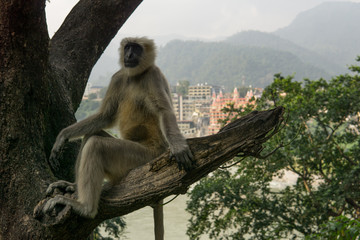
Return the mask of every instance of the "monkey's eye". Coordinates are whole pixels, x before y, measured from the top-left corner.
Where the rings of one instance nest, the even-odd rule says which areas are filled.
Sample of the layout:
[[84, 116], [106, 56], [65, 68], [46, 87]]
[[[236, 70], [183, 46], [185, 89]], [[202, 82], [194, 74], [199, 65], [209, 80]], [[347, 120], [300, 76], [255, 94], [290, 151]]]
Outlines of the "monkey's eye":
[[129, 43], [124, 46], [124, 51], [126, 52], [130, 51], [138, 55], [139, 56], [143, 53], [143, 49], [142, 46], [136, 43]]

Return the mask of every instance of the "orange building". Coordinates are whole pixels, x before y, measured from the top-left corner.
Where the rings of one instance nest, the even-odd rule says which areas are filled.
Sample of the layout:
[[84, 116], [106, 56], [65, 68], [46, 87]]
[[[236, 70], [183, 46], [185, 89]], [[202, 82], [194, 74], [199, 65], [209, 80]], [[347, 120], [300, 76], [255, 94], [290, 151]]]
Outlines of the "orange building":
[[249, 101], [254, 95], [252, 90], [248, 91], [245, 97], [243, 98], [240, 97], [237, 89], [236, 87], [231, 95], [231, 93], [225, 94], [223, 94], [221, 90], [217, 97], [214, 91], [212, 97], [213, 100], [212, 103], [210, 107], [210, 123], [208, 131], [209, 135], [215, 134], [216, 133], [220, 130], [221, 126], [218, 122], [219, 119], [224, 119], [227, 117], [227, 113], [223, 113], [221, 110], [226, 107], [228, 103], [233, 103], [235, 108], [239, 108], [240, 106], [244, 106], [249, 103]]

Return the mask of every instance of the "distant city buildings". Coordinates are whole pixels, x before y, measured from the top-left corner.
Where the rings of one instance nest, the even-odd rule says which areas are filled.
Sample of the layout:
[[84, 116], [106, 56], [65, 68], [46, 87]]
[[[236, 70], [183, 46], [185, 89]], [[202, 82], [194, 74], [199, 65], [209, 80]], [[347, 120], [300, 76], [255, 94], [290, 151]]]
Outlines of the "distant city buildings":
[[[253, 90], [249, 90], [246, 94], [246, 96], [242, 98], [239, 94], [237, 88], [235, 88], [232, 94], [230, 93], [223, 94], [221, 90], [217, 96], [214, 92], [212, 98], [212, 102], [210, 110], [210, 124], [208, 128], [208, 134], [212, 135], [216, 133], [220, 130], [221, 126], [219, 122], [219, 121], [228, 117], [228, 113], [225, 113], [221, 110], [228, 106], [228, 104], [234, 104], [235, 109], [236, 108], [244, 107], [251, 101], [249, 101], [254, 95]], [[230, 116], [230, 118], [232, 117], [234, 116]]]
[[[173, 92], [172, 95], [173, 107], [178, 125], [180, 130], [185, 137], [197, 137], [215, 134], [220, 130], [221, 126], [218, 120], [227, 118], [227, 113], [223, 113], [222, 109], [226, 107], [231, 103], [234, 104], [235, 108], [243, 107], [247, 105], [252, 97], [256, 98], [261, 97], [262, 89], [256, 88], [249, 88], [244, 98], [240, 96], [237, 88], [234, 88], [233, 93], [224, 93], [224, 89], [218, 86], [214, 86], [206, 84], [198, 84], [193, 86], [189, 86], [187, 90], [187, 94], [183, 95]], [[84, 93], [83, 100], [90, 99], [97, 101], [101, 101], [99, 93], [102, 87], [94, 86], [90, 83], [88, 83]], [[96, 98], [91, 98], [95, 95], [96, 93]]]
[[221, 127], [217, 120], [227, 118], [227, 115], [221, 111], [225, 107], [230, 103], [233, 103], [235, 108], [247, 105], [252, 97], [258, 97], [261, 95], [262, 89], [251, 89], [247, 92], [245, 97], [241, 97], [236, 87], [232, 93], [223, 93], [223, 89], [217, 86], [213, 86], [205, 84], [199, 84], [197, 85], [188, 87], [188, 94], [185, 96], [173, 93], [173, 106], [180, 130], [187, 137], [198, 137], [217, 133]]
[[89, 99], [89, 96], [92, 94], [96, 94], [96, 99], [101, 100], [98, 98], [100, 98], [99, 94], [101, 89], [104, 87], [100, 86], [93, 86], [93, 84], [91, 83], [87, 83], [83, 96], [83, 100]]
[[194, 122], [192, 121], [177, 121], [178, 126], [183, 135], [189, 137], [196, 137], [197, 135], [197, 130]]

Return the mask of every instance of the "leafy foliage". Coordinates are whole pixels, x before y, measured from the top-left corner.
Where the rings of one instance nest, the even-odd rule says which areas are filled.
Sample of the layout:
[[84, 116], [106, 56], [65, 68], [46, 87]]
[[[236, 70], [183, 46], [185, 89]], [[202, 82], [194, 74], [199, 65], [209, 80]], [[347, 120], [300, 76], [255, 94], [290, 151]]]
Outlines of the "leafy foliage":
[[91, 100], [97, 99], [97, 94], [95, 93], [91, 93], [90, 95], [89, 93], [88, 99]]
[[332, 240], [341, 239], [348, 239], [350, 240], [355, 239], [359, 239], [360, 237], [360, 221], [355, 219], [352, 220], [344, 216], [340, 216], [338, 217], [337, 217], [333, 220], [321, 226], [319, 233], [313, 234], [304, 238], [307, 240], [317, 240], [328, 239]]
[[190, 84], [188, 80], [183, 80], [179, 81], [176, 87], [176, 93], [177, 93], [184, 96], [188, 94], [188, 88]]
[[[201, 181], [190, 194], [187, 210], [192, 214], [187, 234], [193, 239], [200, 239], [200, 235], [207, 234], [212, 239], [277, 239], [286, 237], [301, 238], [321, 231], [321, 226], [334, 216], [346, 215], [353, 219], [359, 219], [360, 204], [360, 90], [360, 67], [352, 66], [353, 74], [340, 75], [327, 82], [323, 79], [315, 80], [306, 80], [302, 83], [294, 81], [292, 76], [284, 77], [276, 73], [273, 83], [265, 89], [261, 98], [256, 100], [256, 106], [249, 105], [243, 109], [225, 108], [225, 112], [236, 112], [238, 116], [245, 114], [253, 110], [262, 110], [282, 105], [287, 109], [287, 120], [283, 130], [269, 140], [263, 154], [279, 147], [280, 149], [265, 159], [257, 158], [235, 159], [237, 166], [230, 169], [222, 169]], [[292, 185], [274, 187], [274, 178], [282, 178], [285, 172], [290, 173], [296, 178], [296, 183]]]
[[80, 104], [80, 105], [75, 114], [76, 119], [79, 121], [89, 116], [94, 114], [96, 112], [100, 105], [100, 101], [96, 101], [92, 99], [87, 99], [89, 100], [83, 100]]
[[[120, 217], [117, 217], [112, 219], [106, 220], [95, 229], [92, 234], [93, 238], [91, 239], [96, 240], [107, 240], [120, 239], [120, 237], [124, 235], [124, 230], [126, 226], [124, 219]], [[101, 228], [104, 228], [105, 233], [109, 236], [105, 237], [104, 237], [100, 231]]]
[[101, 89], [99, 93], [99, 96], [97, 96], [101, 99], [103, 99], [104, 98], [106, 93], [108, 89], [108, 87], [105, 87], [101, 88]]

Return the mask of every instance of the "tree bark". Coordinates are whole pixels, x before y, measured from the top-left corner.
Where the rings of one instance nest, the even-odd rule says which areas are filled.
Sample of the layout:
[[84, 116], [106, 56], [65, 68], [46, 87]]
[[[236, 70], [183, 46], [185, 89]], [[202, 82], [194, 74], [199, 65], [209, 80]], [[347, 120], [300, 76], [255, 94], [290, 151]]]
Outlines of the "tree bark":
[[73, 176], [73, 164], [76, 152], [76, 145], [71, 145], [62, 158], [60, 171], [53, 174], [50, 169], [47, 160], [56, 136], [61, 129], [75, 122], [74, 114], [80, 102], [87, 79], [93, 66], [105, 48], [121, 26], [140, 3], [142, 0], [106, 0], [83, 0], [79, 2], [69, 15], [51, 41], [48, 36], [45, 13], [45, 0], [0, 0], [0, 213], [0, 239], [43, 239], [62, 238], [33, 218], [33, 209], [43, 196], [48, 184], [56, 180], [54, 174], [59, 178], [71, 180]]
[[[188, 174], [178, 171], [174, 163], [168, 161], [168, 153], [148, 164], [131, 172], [120, 184], [103, 192], [99, 213], [95, 220], [83, 219], [75, 214], [67, 207], [61, 210], [58, 217], [41, 215], [41, 203], [37, 205], [44, 197], [47, 186], [58, 178], [72, 180], [73, 164], [76, 158], [77, 145], [69, 145], [61, 159], [61, 171], [52, 173], [47, 160], [56, 136], [61, 129], [75, 122], [74, 114], [80, 102], [90, 71], [105, 48], [125, 21], [141, 2], [141, 0], [82, 0], [74, 8], [51, 40], [48, 35], [45, 14], [45, 0], [0, 0], [0, 213], [0, 239], [85, 239], [93, 229], [104, 219], [125, 214], [155, 202], [171, 194], [185, 192], [188, 186], [213, 170], [240, 151], [250, 152], [260, 150], [264, 135], [276, 126], [281, 118], [282, 109], [252, 115], [246, 120], [241, 120], [238, 127], [207, 138], [190, 139], [189, 142], [199, 166]], [[38, 219], [32, 216], [36, 205], [35, 215]]]

